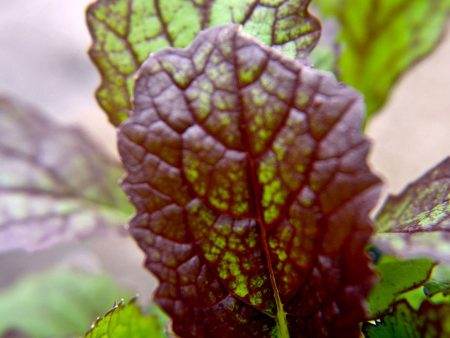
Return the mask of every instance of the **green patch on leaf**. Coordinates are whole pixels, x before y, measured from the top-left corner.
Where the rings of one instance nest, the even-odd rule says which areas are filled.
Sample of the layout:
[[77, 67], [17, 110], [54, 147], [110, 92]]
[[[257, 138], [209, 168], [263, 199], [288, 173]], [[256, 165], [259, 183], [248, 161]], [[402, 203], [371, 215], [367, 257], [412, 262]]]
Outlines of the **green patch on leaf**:
[[410, 290], [426, 283], [429, 278], [434, 265], [432, 261], [428, 259], [418, 259], [402, 261], [392, 258], [386, 258], [386, 255], [380, 261], [376, 268], [380, 276], [380, 282], [372, 289], [368, 299], [369, 306], [372, 319], [387, 311], [398, 295], [406, 291]]
[[36, 275], [29, 275], [12, 286], [2, 290], [0, 294], [0, 337], [9, 330], [16, 329], [26, 333], [32, 337], [59, 337], [80, 336], [86, 331], [93, 319], [104, 313], [118, 299], [125, 297], [130, 297], [130, 292], [120, 288], [108, 276], [96, 276], [64, 269], [59, 269]]
[[[320, 34], [320, 23], [307, 12], [308, 0], [275, 0], [269, 1], [253, 0], [247, 1], [211, 0], [195, 1], [173, 0], [99, 0], [90, 6], [87, 12], [87, 20], [90, 32], [93, 38], [93, 44], [89, 53], [101, 74], [102, 82], [96, 94], [99, 104], [107, 113], [111, 123], [117, 126], [126, 119], [129, 113], [133, 108], [131, 102], [134, 84], [134, 74], [148, 55], [165, 47], [186, 47], [202, 29], [232, 22], [243, 25], [243, 31], [259, 39], [268, 45], [275, 46], [284, 53], [293, 56], [303, 56], [315, 46]], [[198, 58], [209, 58], [208, 52], [198, 54]]]
[[165, 338], [167, 337], [164, 331], [163, 321], [161, 315], [155, 314], [144, 315], [134, 300], [133, 300], [126, 304], [122, 301], [115, 305], [110, 311], [106, 313], [104, 317], [97, 319], [92, 325], [90, 330], [86, 333], [85, 338], [138, 338], [142, 337], [161, 338]]
[[120, 165], [107, 156], [90, 137], [78, 128], [59, 126], [35, 110], [12, 100], [0, 97], [0, 164], [0, 252], [16, 249], [31, 250], [38, 249], [77, 238], [82, 238], [97, 232], [125, 224], [132, 213], [132, 208], [117, 183], [123, 172]]
[[375, 322], [375, 324], [367, 322], [363, 324], [362, 330], [366, 338], [398, 338], [402, 337], [415, 338], [441, 338], [450, 336], [450, 304], [433, 304], [425, 301], [418, 310], [414, 310], [406, 301], [401, 301], [394, 305], [393, 313], [385, 316]]
[[[364, 94], [367, 106], [367, 118], [371, 117], [383, 106], [399, 77], [423, 57], [432, 51], [438, 43], [444, 31], [450, 8], [450, 0], [369, 0], [365, 1], [355, 0], [317, 0], [312, 2], [326, 18], [336, 19], [340, 33], [338, 34], [339, 48], [334, 49], [339, 52], [336, 74], [341, 81], [356, 88]], [[313, 62], [319, 64], [324, 62], [319, 59], [324, 54], [315, 54]], [[337, 53], [330, 53], [329, 56], [331, 60]]]
[[375, 245], [389, 254], [407, 257], [429, 256], [446, 263], [450, 262], [450, 158], [447, 158], [426, 173], [420, 178], [410, 184], [397, 196], [389, 196], [377, 216], [378, 232], [374, 239]]

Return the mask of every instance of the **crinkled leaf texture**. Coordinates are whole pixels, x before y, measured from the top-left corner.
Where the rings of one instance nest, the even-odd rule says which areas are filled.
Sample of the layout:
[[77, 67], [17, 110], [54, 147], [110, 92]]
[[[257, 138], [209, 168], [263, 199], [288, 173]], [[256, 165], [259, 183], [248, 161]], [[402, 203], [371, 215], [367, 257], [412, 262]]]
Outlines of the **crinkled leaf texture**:
[[450, 337], [450, 327], [449, 323], [450, 317], [450, 304], [433, 304], [427, 301], [422, 304], [419, 310], [415, 310], [405, 301], [400, 301], [394, 305], [393, 313], [385, 316], [374, 324], [368, 322], [363, 324], [363, 331], [366, 338], [398, 338], [402, 337], [415, 338], [443, 338]]
[[135, 94], [135, 114], [120, 128], [119, 148], [127, 173], [122, 185], [139, 211], [131, 222], [131, 232], [147, 255], [146, 266], [159, 278], [160, 284], [155, 295], [156, 300], [173, 319], [174, 331], [184, 337], [268, 337], [278, 329], [281, 337], [286, 337], [287, 326], [292, 337], [338, 336], [358, 337], [358, 321], [364, 318], [363, 300], [374, 280], [364, 250], [372, 230], [368, 214], [378, 194], [379, 180], [369, 170], [365, 162], [369, 144], [360, 133], [363, 105], [361, 97], [351, 89], [337, 83], [332, 75], [308, 68], [240, 33], [238, 26], [229, 25], [201, 32], [188, 49], [169, 49], [156, 53], [147, 60], [139, 72]]
[[163, 327], [160, 322], [158, 316], [152, 314], [148, 315], [144, 315], [134, 299], [126, 304], [122, 301], [114, 306], [105, 316], [96, 320], [92, 325], [90, 330], [86, 333], [85, 338], [142, 338], [146, 337], [153, 338], [166, 338]]
[[429, 256], [446, 263], [450, 263], [450, 156], [415, 181], [410, 184], [397, 196], [389, 196], [376, 218], [378, 225], [378, 232], [373, 241], [380, 249], [391, 254], [402, 257], [410, 257]]
[[86, 236], [113, 225], [119, 226], [125, 224], [131, 212], [129, 203], [117, 183], [122, 171], [119, 164], [112, 160], [80, 129], [60, 126], [47, 119], [44, 115], [31, 108], [6, 98], [0, 98], [0, 252], [16, 249], [35, 250], [72, 239]]
[[[337, 42], [340, 44], [342, 53], [338, 57], [338, 64], [336, 69], [336, 74], [341, 81], [356, 88], [363, 93], [366, 101], [368, 119], [380, 110], [391, 92], [399, 77], [435, 48], [445, 30], [450, 11], [450, 0], [315, 0], [313, 3], [325, 17], [336, 19], [340, 29]], [[315, 53], [313, 62], [321, 62], [320, 57], [324, 55]], [[327, 57], [332, 58], [337, 54], [329, 53]], [[325, 26], [324, 30], [330, 27]], [[329, 35], [325, 30], [324, 34]]]
[[132, 108], [131, 99], [134, 83], [134, 74], [150, 53], [169, 46], [184, 47], [191, 43], [196, 34], [205, 28], [233, 22], [242, 24], [245, 32], [259, 39], [268, 45], [275, 46], [285, 53], [294, 56], [302, 56], [314, 47], [320, 35], [320, 23], [308, 13], [307, 8], [310, 0], [242, 0], [210, 0], [98, 0], [87, 10], [87, 21], [94, 42], [90, 50], [91, 58], [101, 73], [102, 82], [96, 94], [99, 103], [107, 113], [111, 122], [116, 126], [126, 119]]

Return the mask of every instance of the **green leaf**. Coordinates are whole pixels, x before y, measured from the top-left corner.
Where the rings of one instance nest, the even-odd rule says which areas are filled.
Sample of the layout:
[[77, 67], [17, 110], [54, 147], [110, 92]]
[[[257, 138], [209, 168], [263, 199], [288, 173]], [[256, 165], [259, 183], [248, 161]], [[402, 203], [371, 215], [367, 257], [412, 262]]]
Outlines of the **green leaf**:
[[117, 126], [126, 119], [132, 109], [131, 100], [134, 84], [134, 74], [149, 54], [167, 46], [186, 47], [200, 31], [206, 28], [232, 22], [242, 24], [245, 32], [259, 39], [266, 44], [275, 46], [290, 56], [302, 56], [313, 48], [320, 36], [320, 23], [308, 14], [307, 7], [310, 0], [274, 0], [270, 1], [252, 0], [245, 1], [237, 0], [155, 0], [99, 0], [90, 6], [87, 12], [87, 20], [90, 32], [93, 38], [93, 44], [90, 50], [90, 56], [100, 71], [102, 78], [102, 82], [96, 94], [99, 104], [107, 113], [111, 122]]
[[389, 196], [376, 217], [376, 221], [378, 225], [378, 232], [373, 239], [374, 244], [384, 252], [401, 257], [416, 257], [425, 256], [432, 257], [441, 262], [450, 262], [450, 157], [444, 160], [415, 181], [410, 184], [397, 196]]
[[36, 110], [12, 100], [0, 97], [0, 252], [16, 249], [35, 250], [76, 238], [84, 237], [108, 228], [125, 224], [131, 213], [132, 208], [117, 184], [123, 170], [119, 164], [111, 159], [81, 129], [57, 125]]
[[431, 277], [430, 281], [426, 283], [423, 290], [425, 294], [429, 297], [431, 297], [441, 292], [444, 296], [448, 296], [450, 293], [450, 266], [440, 265], [436, 266]]
[[339, 42], [342, 46], [342, 52], [339, 58], [336, 75], [345, 83], [354, 87], [364, 94], [367, 105], [367, 118], [371, 117], [383, 106], [399, 77], [418, 61], [433, 50], [439, 41], [445, 29], [450, 7], [450, 0], [316, 0], [313, 4], [318, 7], [321, 13], [326, 17], [336, 18], [340, 26]]
[[342, 47], [338, 40], [339, 25], [334, 18], [322, 20], [321, 24], [322, 26], [320, 38], [315, 48], [311, 52], [308, 58], [313, 67], [320, 70], [332, 72], [338, 77], [339, 72], [338, 67], [338, 60]]
[[394, 258], [389, 258], [383, 257], [376, 268], [381, 278], [380, 282], [374, 286], [368, 298], [369, 306], [372, 318], [379, 316], [388, 310], [398, 295], [425, 283], [429, 278], [434, 265], [432, 261], [428, 259], [419, 259], [402, 261]]
[[382, 317], [381, 320], [377, 320], [375, 324], [367, 322], [363, 324], [362, 330], [366, 338], [437, 338], [450, 337], [450, 304], [433, 304], [428, 302], [424, 302], [418, 311], [414, 310], [406, 301], [402, 301], [395, 304], [393, 313]]
[[8, 330], [13, 328], [25, 332], [33, 337], [63, 337], [81, 335], [86, 331], [93, 319], [107, 311], [115, 301], [123, 297], [130, 297], [130, 292], [119, 288], [109, 277], [100, 275], [96, 276], [64, 269], [59, 269], [35, 275], [30, 275], [9, 288], [3, 289], [0, 295], [0, 336]]
[[167, 337], [164, 332], [164, 326], [161, 324], [159, 316], [155, 314], [144, 315], [134, 300], [125, 305], [122, 301], [116, 305], [102, 318], [97, 319], [92, 325], [90, 331], [86, 334], [85, 338], [142, 338], [146, 337], [153, 338], [163, 338]]

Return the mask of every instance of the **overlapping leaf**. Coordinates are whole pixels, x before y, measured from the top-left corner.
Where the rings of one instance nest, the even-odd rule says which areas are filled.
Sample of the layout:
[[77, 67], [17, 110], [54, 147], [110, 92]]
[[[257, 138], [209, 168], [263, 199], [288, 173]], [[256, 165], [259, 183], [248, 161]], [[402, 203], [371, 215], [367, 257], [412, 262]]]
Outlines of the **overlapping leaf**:
[[450, 304], [442, 304], [436, 305], [428, 302], [424, 302], [418, 311], [414, 310], [406, 301], [402, 301], [395, 304], [394, 309], [392, 314], [385, 316], [375, 324], [368, 323], [364, 323], [363, 327], [363, 331], [366, 338], [397, 338], [401, 337], [416, 338], [441, 338], [450, 336], [450, 326], [448, 325], [450, 318]]
[[438, 265], [434, 270], [431, 278], [429, 282], [424, 286], [423, 290], [425, 294], [429, 297], [431, 297], [437, 294], [442, 293], [442, 295], [446, 296], [450, 295], [450, 266]]
[[37, 275], [30, 275], [8, 288], [4, 288], [0, 294], [0, 337], [7, 332], [21, 331], [32, 337], [74, 337], [82, 335], [93, 319], [106, 312], [117, 299], [130, 296], [130, 291], [121, 289], [110, 277], [102, 275], [91, 275], [66, 269], [56, 269]]
[[364, 1], [356, 0], [317, 0], [312, 4], [317, 6], [325, 16], [336, 19], [340, 26], [339, 40], [342, 45], [342, 53], [340, 53], [337, 70], [338, 76], [343, 82], [356, 88], [364, 94], [367, 106], [367, 113], [369, 118], [382, 107], [399, 77], [401, 75], [436, 46], [445, 28], [450, 8], [450, 0], [368, 0]]
[[155, 299], [172, 318], [175, 332], [184, 337], [267, 337], [273, 335], [299, 337], [328, 336], [358, 337], [358, 323], [364, 316], [363, 301], [373, 280], [364, 249], [372, 230], [367, 214], [377, 197], [379, 181], [364, 164], [369, 145], [359, 131], [363, 113], [363, 101], [354, 91], [336, 82], [331, 75], [315, 71], [289, 59], [241, 34], [237, 26], [225, 26], [202, 32], [188, 49], [170, 49], [154, 54], [140, 69], [135, 92], [135, 114], [120, 128], [119, 149], [128, 174], [122, 185], [139, 211], [131, 223], [131, 232], [147, 255], [146, 266], [160, 279]]
[[276, 46], [289, 55], [302, 55], [313, 48], [320, 34], [320, 23], [307, 12], [307, 7], [310, 0], [274, 0], [270, 1], [260, 0], [239, 1], [219, 0], [155, 0], [98, 0], [88, 9], [87, 20], [94, 42], [90, 52], [92, 59], [99, 69], [102, 77], [102, 83], [96, 95], [101, 106], [108, 114], [110, 121], [117, 126], [125, 119], [132, 108], [130, 99], [134, 84], [134, 73], [150, 53], [169, 46], [186, 47], [200, 31], [208, 27], [234, 22], [242, 24], [244, 31], [256, 37], [268, 45]]
[[446, 263], [450, 262], [450, 158], [447, 158], [426, 173], [420, 178], [409, 185], [397, 196], [390, 196], [384, 204], [376, 218], [379, 227], [378, 233], [374, 238], [374, 243], [383, 250], [397, 256], [408, 257], [429, 256]]
[[33, 250], [78, 237], [85, 236], [107, 226], [124, 224], [131, 213], [129, 204], [117, 183], [122, 171], [119, 164], [113, 161], [84, 133], [80, 129], [64, 127], [54, 124], [41, 114], [30, 108], [9, 100], [0, 98], [0, 252], [15, 249]]
[[148, 315], [144, 315], [134, 300], [131, 300], [128, 304], [124, 304], [123, 301], [114, 306], [105, 316], [96, 320], [89, 331], [85, 336], [85, 338], [141, 338], [145, 337], [154, 338], [165, 338], [167, 337], [164, 332], [164, 328], [161, 324], [157, 316], [152, 314]]
[[372, 318], [377, 317], [387, 311], [395, 300], [397, 296], [404, 292], [415, 288], [426, 283], [430, 277], [434, 264], [430, 259], [416, 259], [403, 261], [391, 258], [384, 258], [377, 266], [377, 270], [381, 275], [381, 280], [374, 287], [371, 291], [368, 300], [369, 306]]

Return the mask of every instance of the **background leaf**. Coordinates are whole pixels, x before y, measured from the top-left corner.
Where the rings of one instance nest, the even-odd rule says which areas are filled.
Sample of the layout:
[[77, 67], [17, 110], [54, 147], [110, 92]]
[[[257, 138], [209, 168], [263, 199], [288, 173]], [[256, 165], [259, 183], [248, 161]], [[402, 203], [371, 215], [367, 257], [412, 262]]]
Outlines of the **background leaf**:
[[408, 257], [429, 256], [446, 263], [450, 262], [450, 157], [441, 162], [418, 179], [410, 184], [397, 196], [389, 196], [376, 217], [376, 221], [378, 225], [378, 232], [373, 240], [376, 246], [387, 253], [401, 257]]
[[428, 259], [419, 259], [402, 261], [394, 258], [384, 256], [376, 267], [377, 272], [379, 272], [381, 280], [374, 287], [369, 294], [368, 301], [372, 319], [377, 317], [387, 311], [394, 302], [397, 296], [402, 293], [417, 287], [426, 283], [429, 278], [434, 265], [432, 261]]
[[317, 44], [308, 57], [309, 62], [311, 63], [313, 67], [320, 70], [332, 72], [339, 78], [339, 73], [338, 60], [342, 49], [342, 45], [338, 39], [339, 29], [339, 25], [335, 18], [329, 17], [331, 18], [324, 18], [321, 22], [321, 35]]
[[416, 338], [438, 338], [450, 336], [450, 326], [448, 325], [450, 318], [450, 304], [432, 304], [428, 302], [423, 303], [418, 311], [414, 310], [406, 301], [402, 301], [395, 304], [393, 313], [384, 317], [375, 324], [367, 323], [363, 323], [363, 331], [366, 338], [397, 338], [401, 337]]
[[201, 32], [188, 49], [168, 49], [153, 54], [140, 69], [135, 90], [135, 114], [120, 127], [119, 149], [128, 174], [122, 185], [139, 211], [130, 224], [132, 233], [147, 256], [146, 265], [158, 278], [160, 283], [155, 295], [156, 302], [173, 318], [174, 331], [184, 337], [268, 337], [277, 329], [281, 337], [287, 337], [286, 314], [291, 337], [311, 337], [317, 333], [350, 337], [359, 335], [358, 321], [365, 317], [363, 302], [374, 279], [364, 249], [372, 230], [368, 214], [377, 197], [379, 181], [364, 163], [369, 146], [360, 131], [364, 105], [357, 93], [337, 82], [331, 74], [319, 72], [287, 58], [240, 33], [237, 26], [229, 25]]
[[313, 3], [325, 17], [336, 19], [340, 27], [339, 41], [342, 45], [342, 51], [340, 55], [336, 74], [341, 81], [359, 90], [364, 94], [367, 106], [367, 118], [371, 117], [383, 106], [398, 78], [419, 60], [433, 50], [443, 33], [450, 9], [450, 0], [369, 0], [365, 1], [355, 0], [317, 0]]
[[122, 171], [119, 164], [113, 161], [80, 129], [60, 126], [52, 122], [35, 110], [8, 99], [0, 98], [0, 185], [0, 252], [16, 249], [35, 250], [76, 238], [86, 236], [113, 225], [118, 226], [126, 223], [131, 214], [131, 207], [117, 183]]
[[135, 301], [130, 301], [127, 305], [121, 302], [114, 306], [104, 317], [100, 318], [93, 323], [90, 331], [86, 334], [85, 338], [141, 338], [145, 337], [158, 338], [166, 338], [163, 325], [161, 325], [159, 317], [155, 314], [143, 315], [142, 312]]
[[71, 337], [83, 335], [94, 318], [106, 312], [114, 302], [123, 297], [130, 297], [130, 292], [120, 288], [109, 277], [100, 275], [96, 276], [61, 268], [36, 275], [31, 275], [9, 288], [3, 289], [0, 294], [0, 336], [10, 329], [18, 329], [36, 338], [53, 337]]
[[196, 34], [205, 28], [232, 22], [243, 24], [243, 31], [270, 45], [276, 46], [285, 53], [292, 56], [301, 56], [313, 48], [320, 36], [320, 23], [307, 12], [308, 0], [279, 0], [269, 1], [252, 0], [248, 1], [208, 0], [196, 1], [170, 0], [98, 0], [87, 10], [87, 22], [94, 41], [89, 54], [102, 75], [102, 83], [96, 93], [99, 103], [107, 113], [111, 122], [117, 126], [124, 121], [132, 109], [131, 99], [134, 83], [133, 75], [150, 53], [169, 46], [184, 47], [191, 43]]
[[441, 292], [445, 296], [450, 295], [450, 267], [441, 264], [436, 266], [431, 277], [430, 281], [425, 284], [423, 292], [429, 297], [431, 297]]

